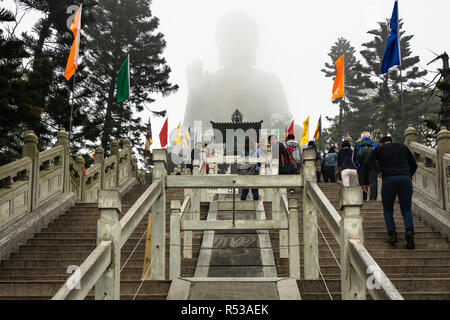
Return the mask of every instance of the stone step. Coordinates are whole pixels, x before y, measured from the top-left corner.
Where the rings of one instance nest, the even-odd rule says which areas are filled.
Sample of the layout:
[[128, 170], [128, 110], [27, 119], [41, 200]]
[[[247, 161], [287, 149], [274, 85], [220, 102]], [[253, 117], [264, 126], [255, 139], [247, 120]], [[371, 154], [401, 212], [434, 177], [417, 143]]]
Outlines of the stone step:
[[[382, 267], [385, 265], [389, 265], [408, 266], [412, 265], [419, 266], [439, 266], [448, 264], [450, 268], [450, 258], [440, 258], [430, 257], [424, 258], [408, 257], [404, 258], [392, 257], [378, 257], [374, 260]], [[319, 255], [319, 263], [320, 267], [325, 266], [334, 266], [338, 264], [334, 258], [320, 257]], [[275, 258], [277, 265], [284, 266], [288, 266], [288, 261], [285, 259], [279, 260], [279, 258]], [[336, 258], [340, 261], [338, 257]]]
[[[396, 288], [401, 292], [441, 292], [450, 291], [450, 278], [444, 279], [428, 278], [430, 279], [404, 279], [392, 278], [391, 280]], [[297, 280], [300, 293], [322, 293], [327, 291], [323, 280], [319, 279], [317, 280]], [[340, 279], [331, 280], [325, 279], [326, 285], [331, 292], [341, 292], [341, 283]]]
[[[392, 273], [443, 273], [445, 274], [450, 273], [450, 265], [435, 265], [431, 266], [423, 265], [396, 265], [382, 265], [381, 268], [388, 276]], [[335, 262], [334, 265], [321, 265], [320, 268], [321, 271], [324, 275], [329, 274], [335, 274], [340, 272], [340, 269]], [[279, 276], [288, 276], [289, 273], [288, 266], [284, 266], [278, 265], [277, 270]], [[301, 267], [303, 275], [303, 264]]]
[[[48, 295], [52, 296], [64, 285], [64, 281], [29, 281], [0, 281], [0, 298], [5, 295], [10, 295], [27, 296], [36, 294], [39, 295]], [[149, 295], [147, 294], [167, 295], [170, 287], [171, 281], [121, 281], [120, 288], [121, 294], [130, 295], [134, 295], [139, 289], [139, 293]], [[90, 293], [94, 294], [94, 289], [92, 289]], [[143, 283], [140, 289], [138, 288]]]

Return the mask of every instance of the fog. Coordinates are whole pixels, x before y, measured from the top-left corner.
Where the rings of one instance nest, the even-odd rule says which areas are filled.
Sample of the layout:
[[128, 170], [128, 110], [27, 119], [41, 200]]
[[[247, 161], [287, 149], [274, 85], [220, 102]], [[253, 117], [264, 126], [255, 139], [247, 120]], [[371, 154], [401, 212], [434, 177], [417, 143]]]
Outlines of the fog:
[[[168, 97], [157, 96], [155, 103], [146, 106], [153, 110], [168, 110], [170, 131], [177, 127], [179, 122], [190, 122], [190, 108], [196, 109], [203, 119], [225, 121], [230, 121], [232, 111], [241, 107], [245, 120], [263, 120], [266, 126], [272, 119], [273, 115], [287, 118], [291, 112], [296, 124], [300, 124], [310, 115], [310, 138], [312, 138], [319, 116], [323, 116], [324, 128], [329, 124], [324, 118], [338, 115], [337, 106], [331, 103], [332, 79], [324, 77], [321, 71], [325, 62], [330, 62], [328, 55], [329, 49], [339, 37], [346, 37], [359, 52], [362, 48], [361, 44], [372, 39], [366, 32], [377, 27], [377, 22], [391, 17], [394, 0], [348, 0], [342, 1], [328, 0], [314, 1], [292, 0], [153, 0], [152, 13], [160, 19], [159, 31], [164, 34], [167, 45], [164, 55], [172, 70], [171, 82], [180, 85], [179, 92]], [[411, 41], [411, 51], [421, 58], [421, 67], [427, 68], [426, 64], [435, 57], [428, 48], [439, 54], [450, 49], [450, 38], [448, 34], [448, 21], [450, 9], [450, 0], [399, 0], [399, 12], [407, 33], [415, 35]], [[253, 20], [258, 32], [256, 50], [248, 50], [252, 42], [244, 33], [234, 39], [234, 46], [226, 46], [225, 55], [221, 55], [218, 44], [217, 29], [219, 22], [232, 11], [243, 12]], [[224, 70], [237, 70], [227, 66], [226, 60], [233, 61], [234, 57], [227, 57], [228, 53], [242, 57], [249, 54], [245, 68], [247, 78], [259, 74], [266, 80], [256, 86], [244, 87], [234, 80], [240, 78], [239, 73], [231, 72], [224, 74]], [[154, 147], [159, 148], [158, 136], [164, 120], [152, 117]], [[39, 15], [31, 14], [24, 19], [18, 31], [30, 30]], [[14, 0], [4, 0], [1, 5], [11, 8]], [[150, 115], [148, 110], [141, 114], [145, 123]], [[241, 29], [234, 27], [238, 35]], [[438, 63], [429, 67], [435, 69]], [[221, 86], [226, 82], [230, 86]]]
[[[391, 17], [394, 0], [347, 0], [339, 2], [333, 0], [311, 1], [287, 0], [272, 1], [262, 0], [154, 0], [152, 12], [161, 20], [159, 30], [164, 33], [167, 43], [166, 58], [173, 71], [171, 79], [180, 86], [179, 92], [169, 97], [158, 99], [153, 107], [159, 109], [167, 108], [169, 113], [169, 128], [174, 128], [185, 119], [185, 108], [190, 105], [190, 94], [188, 76], [189, 67], [194, 61], [201, 62], [205, 74], [218, 75], [224, 67], [221, 63], [220, 51], [217, 44], [217, 25], [229, 13], [236, 10], [245, 12], [255, 20], [259, 31], [259, 44], [257, 49], [253, 68], [277, 78], [286, 98], [287, 109], [291, 112], [296, 123], [301, 125], [308, 115], [310, 118], [309, 134], [311, 139], [318, 120], [321, 114], [325, 128], [328, 124], [324, 116], [333, 117], [338, 114], [338, 107], [331, 102], [332, 79], [324, 77], [321, 71], [325, 62], [330, 62], [328, 55], [329, 49], [339, 37], [346, 37], [358, 51], [362, 50], [361, 44], [371, 40], [371, 36], [366, 32], [377, 27], [377, 22]], [[450, 9], [450, 1], [444, 0], [423, 1], [419, 0], [399, 0], [400, 18], [404, 20], [404, 26], [408, 34], [414, 34], [411, 44], [412, 53], [420, 56], [422, 67], [427, 68], [426, 64], [435, 57], [427, 48], [441, 54], [445, 50], [450, 51], [450, 38], [442, 33], [447, 29], [448, 13]], [[228, 111], [238, 106], [234, 103], [225, 106], [227, 112], [223, 112], [224, 106], [214, 103], [206, 103], [202, 113], [202, 117], [219, 114], [219, 120], [230, 121], [231, 115]], [[256, 106], [252, 116], [260, 120], [267, 119], [268, 115]], [[152, 118], [154, 136], [158, 134], [163, 120]], [[283, 109], [285, 104], [280, 103], [278, 108]], [[244, 111], [244, 120], [250, 120]], [[277, 102], [283, 99], [274, 97]], [[157, 141], [154, 146], [159, 147]]]

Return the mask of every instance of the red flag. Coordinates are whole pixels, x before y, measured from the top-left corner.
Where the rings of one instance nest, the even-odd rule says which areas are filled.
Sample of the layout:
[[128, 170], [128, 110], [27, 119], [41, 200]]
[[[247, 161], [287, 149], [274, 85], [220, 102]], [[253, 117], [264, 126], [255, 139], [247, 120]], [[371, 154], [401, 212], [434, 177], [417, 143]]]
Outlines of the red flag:
[[294, 122], [293, 120], [288, 130], [287, 134], [290, 135], [288, 134], [293, 134], [294, 136]]
[[161, 147], [164, 148], [168, 143], [167, 144], [168, 134], [168, 117], [165, 122], [159, 135]]

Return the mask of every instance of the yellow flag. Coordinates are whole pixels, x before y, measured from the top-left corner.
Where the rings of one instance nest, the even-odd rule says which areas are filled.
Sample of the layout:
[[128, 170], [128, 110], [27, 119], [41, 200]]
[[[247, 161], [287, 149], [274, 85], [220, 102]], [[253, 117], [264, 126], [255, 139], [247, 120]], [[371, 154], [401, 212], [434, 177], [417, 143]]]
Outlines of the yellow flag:
[[336, 75], [333, 90], [332, 100], [339, 98], [344, 97], [345, 94], [344, 89], [344, 70], [345, 64], [344, 59], [344, 55], [343, 55], [334, 63], [336, 67]]
[[177, 128], [176, 144], [176, 145], [180, 145], [181, 143], [181, 122], [180, 122]]
[[302, 145], [302, 146], [308, 143], [309, 141], [309, 115], [306, 120], [303, 123], [303, 128], [304, 126], [303, 132], [301, 137], [301, 141], [300, 145]]
[[65, 74], [65, 78], [69, 81], [74, 74], [78, 66], [79, 50], [80, 42], [81, 20], [82, 8], [81, 4], [77, 12], [70, 28], [74, 36], [74, 40], [66, 67]]

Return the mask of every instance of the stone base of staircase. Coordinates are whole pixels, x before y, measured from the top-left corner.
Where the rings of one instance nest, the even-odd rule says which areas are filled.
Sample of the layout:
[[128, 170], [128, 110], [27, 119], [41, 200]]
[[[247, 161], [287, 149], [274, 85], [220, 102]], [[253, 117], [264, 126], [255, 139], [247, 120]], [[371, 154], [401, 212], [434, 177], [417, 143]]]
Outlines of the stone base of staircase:
[[7, 225], [0, 230], [0, 262], [5, 259], [7, 259], [12, 252], [18, 250], [19, 246], [25, 244], [29, 239], [33, 238], [35, 234], [39, 232], [68, 209], [74, 205], [76, 200], [76, 195], [73, 193], [65, 193], [57, 196], [47, 202], [45, 206], [42, 206], [31, 213], [26, 214], [20, 218]]

